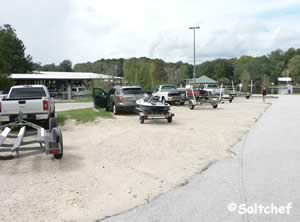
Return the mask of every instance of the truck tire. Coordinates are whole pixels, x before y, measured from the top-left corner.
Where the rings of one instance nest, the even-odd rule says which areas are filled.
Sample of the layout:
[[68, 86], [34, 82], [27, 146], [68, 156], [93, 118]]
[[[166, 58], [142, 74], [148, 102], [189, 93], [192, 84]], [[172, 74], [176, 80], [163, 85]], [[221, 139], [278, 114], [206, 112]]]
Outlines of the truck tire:
[[55, 118], [51, 117], [49, 119], [49, 127], [48, 128], [50, 131], [57, 126], [57, 123]]
[[50, 118], [48, 118], [48, 119], [41, 122], [40, 123], [39, 125], [42, 127], [46, 130], [48, 130], [50, 125]]
[[50, 117], [56, 118], [55, 117], [55, 108], [52, 113], [51, 112]]
[[230, 97], [229, 102], [232, 103], [233, 99], [231, 98]]
[[192, 111], [193, 110], [195, 106], [190, 100], [189, 102], [189, 107]]
[[168, 123], [172, 123], [172, 116], [171, 116], [167, 118]]
[[250, 99], [250, 95], [248, 95], [247, 94], [246, 99]]

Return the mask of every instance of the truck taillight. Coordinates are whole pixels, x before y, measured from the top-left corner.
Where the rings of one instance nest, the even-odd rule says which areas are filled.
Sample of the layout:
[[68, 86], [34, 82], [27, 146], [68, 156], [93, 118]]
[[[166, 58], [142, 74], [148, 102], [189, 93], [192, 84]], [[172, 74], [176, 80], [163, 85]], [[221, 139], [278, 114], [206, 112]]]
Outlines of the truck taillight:
[[49, 109], [49, 105], [48, 101], [44, 100], [43, 101], [43, 109], [44, 111], [48, 111]]
[[116, 97], [118, 102], [123, 102], [123, 97], [122, 96], [118, 96]]

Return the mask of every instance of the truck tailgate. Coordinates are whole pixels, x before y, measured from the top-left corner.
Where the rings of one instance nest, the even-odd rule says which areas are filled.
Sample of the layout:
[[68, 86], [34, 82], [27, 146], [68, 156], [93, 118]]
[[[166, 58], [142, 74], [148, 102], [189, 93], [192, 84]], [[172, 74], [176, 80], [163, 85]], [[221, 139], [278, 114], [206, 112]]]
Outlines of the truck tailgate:
[[24, 100], [5, 100], [1, 101], [2, 105], [2, 111], [0, 114], [18, 114], [20, 111], [25, 114], [35, 113], [39, 113], [48, 112], [43, 110], [43, 99], [28, 99]]

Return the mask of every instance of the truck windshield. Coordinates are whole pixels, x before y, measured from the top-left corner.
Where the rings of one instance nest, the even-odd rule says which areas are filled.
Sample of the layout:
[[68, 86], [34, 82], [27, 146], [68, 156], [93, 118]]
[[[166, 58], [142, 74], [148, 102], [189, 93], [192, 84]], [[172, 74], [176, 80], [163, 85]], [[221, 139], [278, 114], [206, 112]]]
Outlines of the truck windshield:
[[10, 99], [23, 98], [36, 98], [45, 97], [46, 95], [45, 90], [41, 87], [39, 88], [35, 87], [33, 88], [18, 88], [12, 89], [12, 90], [9, 96]]
[[167, 86], [162, 86], [161, 91], [166, 91], [175, 90], [178, 88], [174, 85], [165, 85]]
[[144, 92], [142, 88], [123, 88], [122, 90], [125, 95], [130, 95], [134, 94], [132, 95], [140, 94], [144, 94]]

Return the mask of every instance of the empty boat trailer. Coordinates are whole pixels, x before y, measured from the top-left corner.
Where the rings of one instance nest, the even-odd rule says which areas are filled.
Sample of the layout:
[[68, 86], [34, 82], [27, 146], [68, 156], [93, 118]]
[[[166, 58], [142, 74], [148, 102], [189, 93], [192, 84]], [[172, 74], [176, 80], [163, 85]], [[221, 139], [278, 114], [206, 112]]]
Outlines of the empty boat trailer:
[[60, 129], [54, 126], [47, 130], [33, 123], [26, 121], [21, 118], [21, 114], [20, 113], [17, 121], [0, 126], [0, 152], [11, 153], [5, 156], [1, 156], [3, 160], [3, 158], [8, 158], [8, 159], [21, 156], [20, 152], [25, 151], [24, 156], [28, 155], [32, 155], [40, 153], [44, 153], [53, 155], [57, 159], [61, 159], [63, 156], [63, 140], [62, 133]]

